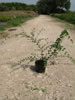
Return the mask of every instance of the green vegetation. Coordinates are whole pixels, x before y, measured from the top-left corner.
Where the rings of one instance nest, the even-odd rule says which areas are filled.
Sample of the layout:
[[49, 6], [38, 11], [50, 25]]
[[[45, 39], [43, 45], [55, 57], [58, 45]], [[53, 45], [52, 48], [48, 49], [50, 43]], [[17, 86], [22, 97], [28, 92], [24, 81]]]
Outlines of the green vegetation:
[[4, 11], [17, 10], [25, 10], [28, 11], [26, 10], [32, 11], [36, 11], [36, 5], [28, 5], [24, 3], [13, 2], [11, 3], [0, 3], [0, 11]]
[[33, 17], [34, 16], [30, 15], [25, 14], [27, 15], [22, 15], [16, 16], [10, 20], [8, 22], [6, 26], [10, 26], [8, 27], [13, 26], [18, 26], [23, 23], [25, 23], [23, 22]]
[[9, 16], [8, 16], [0, 16], [0, 22], [5, 22], [11, 19], [10, 18]]
[[65, 21], [71, 23], [69, 24], [74, 24], [75, 26], [75, 12], [72, 12], [71, 11], [61, 14], [51, 14], [52, 17], [55, 17]]
[[39, 0], [37, 3], [38, 13], [45, 14], [56, 13], [60, 13], [66, 11], [70, 9], [70, 4], [71, 6], [70, 0]]
[[58, 38], [56, 40], [53, 44], [50, 44], [47, 40], [49, 39], [43, 38], [38, 38], [39, 36], [38, 35], [40, 34], [35, 35], [34, 32], [34, 31], [29, 34], [31, 35], [25, 34], [27, 33], [22, 33], [23, 37], [25, 36], [26, 38], [36, 45], [39, 52], [39, 56], [37, 52], [35, 52], [30, 56], [19, 61], [18, 64], [21, 64], [23, 61], [28, 60], [30, 61], [28, 62], [32, 62], [35, 61], [35, 68], [36, 72], [42, 73], [43, 71], [44, 73], [49, 59], [52, 65], [53, 63], [54, 65], [55, 58], [58, 57], [59, 53], [62, 52], [62, 54], [66, 57], [67, 57], [74, 62], [75, 62], [75, 61], [70, 55], [66, 49], [63, 45], [62, 43], [65, 38], [68, 38], [72, 44], [73, 42], [73, 41], [70, 36], [68, 32], [66, 31], [68, 30], [63, 30], [65, 31], [62, 31]]
[[28, 5], [24, 3], [21, 3], [13, 2], [11, 3], [0, 3], [0, 31], [2, 31], [8, 27], [17, 26], [21, 24], [25, 21], [35, 16], [36, 16], [36, 12], [35, 14], [36, 10], [36, 5]]
[[27, 20], [32, 18], [36, 16], [36, 12], [35, 14], [31, 13], [27, 13], [21, 14], [18, 15], [14, 14], [10, 16], [8, 11], [8, 15], [3, 15], [1, 16], [0, 14], [0, 22], [4, 22], [3, 23], [5, 22], [5, 24], [1, 26], [0, 27], [0, 31], [2, 31], [7, 28], [10, 27], [15, 26], [13, 27], [21, 25], [23, 23]]
[[[30, 35], [28, 35], [25, 33], [24, 35], [27, 39], [31, 41], [37, 45], [38, 49], [40, 52], [40, 56], [38, 57], [33, 56], [33, 58], [35, 58], [31, 60], [33, 61], [35, 59], [36, 60], [41, 59], [48, 60], [53, 58], [53, 60], [56, 56], [57, 58], [57, 54], [58, 55], [60, 51], [64, 51], [65, 52], [66, 51], [67, 52], [65, 47], [64, 49], [64, 46], [62, 44], [63, 41], [66, 36], [73, 44], [73, 41], [70, 37], [69, 32], [68, 34], [67, 30], [63, 30], [65, 31], [62, 31], [60, 35], [53, 44], [50, 45], [47, 40], [46, 38], [37, 39], [38, 35], [37, 38], [32, 31]], [[42, 45], [41, 43], [42, 41], [46, 41], [46, 43]], [[70, 54], [66, 53], [68, 57], [68, 55]], [[36, 55], [36, 54], [35, 53], [35, 55]], [[31, 55], [31, 57], [32, 57], [32, 56]]]
[[30, 89], [32, 91], [40, 91], [44, 93], [48, 92], [47, 91], [47, 89], [45, 88], [39, 88], [35, 86], [30, 86], [29, 84], [25, 83], [25, 88]]
[[4, 31], [5, 29], [5, 27], [4, 26], [0, 26], [0, 31]]

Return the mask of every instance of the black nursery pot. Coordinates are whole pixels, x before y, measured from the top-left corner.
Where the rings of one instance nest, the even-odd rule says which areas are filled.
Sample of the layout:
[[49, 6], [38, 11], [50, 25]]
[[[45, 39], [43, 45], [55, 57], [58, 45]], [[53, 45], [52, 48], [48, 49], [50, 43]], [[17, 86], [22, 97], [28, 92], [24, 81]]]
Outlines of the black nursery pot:
[[36, 72], [40, 73], [44, 73], [46, 69], [47, 61], [45, 60], [40, 60], [42, 59], [35, 61], [35, 68]]

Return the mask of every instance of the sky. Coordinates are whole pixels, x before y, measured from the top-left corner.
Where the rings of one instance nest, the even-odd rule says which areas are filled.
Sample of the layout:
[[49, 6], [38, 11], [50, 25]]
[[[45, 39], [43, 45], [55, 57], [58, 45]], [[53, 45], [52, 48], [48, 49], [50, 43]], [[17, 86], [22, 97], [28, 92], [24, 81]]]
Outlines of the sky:
[[[29, 4], [34, 4], [39, 0], [0, 0], [0, 2], [23, 2]], [[75, 0], [71, 0], [71, 10], [75, 10]]]

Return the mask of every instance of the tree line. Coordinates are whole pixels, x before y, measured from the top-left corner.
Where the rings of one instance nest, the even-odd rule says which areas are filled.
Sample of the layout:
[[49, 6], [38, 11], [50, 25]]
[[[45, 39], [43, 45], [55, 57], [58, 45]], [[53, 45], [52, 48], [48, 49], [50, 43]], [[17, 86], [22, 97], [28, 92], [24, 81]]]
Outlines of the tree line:
[[0, 11], [4, 11], [17, 10], [25, 10], [28, 11], [26, 10], [32, 11], [36, 11], [36, 5], [30, 4], [32, 5], [28, 5], [24, 3], [11, 2], [13, 3], [0, 3]]
[[36, 11], [40, 14], [44, 14], [57, 13], [61, 13], [69, 10], [71, 5], [71, 4], [70, 0], [38, 0], [37, 4], [36, 5], [30, 4], [32, 5], [28, 5], [24, 3], [13, 2], [11, 3], [0, 3], [0, 11], [4, 11], [15, 10], [27, 10], [25, 11], [29, 10], [32, 11]]
[[46, 14], [55, 13], [59, 13], [67, 11], [70, 9], [71, 4], [70, 0], [39, 0], [37, 3], [38, 13]]

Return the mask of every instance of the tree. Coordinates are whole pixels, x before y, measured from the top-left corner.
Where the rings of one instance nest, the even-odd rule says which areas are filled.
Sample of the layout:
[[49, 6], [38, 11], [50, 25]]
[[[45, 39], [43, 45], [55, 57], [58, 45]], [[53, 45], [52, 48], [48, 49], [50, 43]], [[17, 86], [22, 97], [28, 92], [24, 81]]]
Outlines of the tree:
[[36, 12], [37, 8], [36, 5], [28, 5], [24, 3], [13, 2], [11, 3], [7, 2], [9, 3], [0, 3], [0, 11], [4, 11], [17, 10], [24, 10], [29, 11], [27, 10], [34, 11]]
[[8, 11], [10, 9], [3, 3], [1, 3], [0, 6], [0, 11]]
[[65, 9], [68, 11], [71, 5], [70, 1], [68, 0], [65, 5]]
[[65, 10], [63, 9], [68, 10], [69, 10], [71, 2], [70, 4], [70, 0], [39, 0], [37, 3], [38, 12], [44, 14], [55, 13], [60, 11], [60, 12]]

